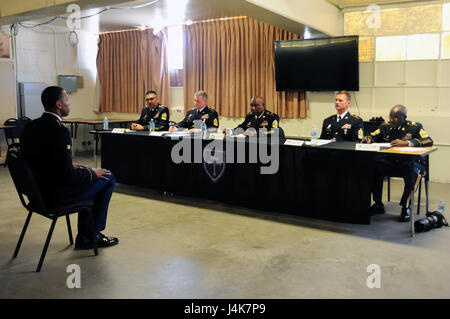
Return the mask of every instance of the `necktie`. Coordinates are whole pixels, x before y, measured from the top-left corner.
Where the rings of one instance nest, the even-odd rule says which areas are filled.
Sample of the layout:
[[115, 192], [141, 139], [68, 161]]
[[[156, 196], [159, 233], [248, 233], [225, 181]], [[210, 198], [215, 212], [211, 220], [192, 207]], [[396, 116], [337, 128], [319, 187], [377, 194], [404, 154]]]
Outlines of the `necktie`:
[[337, 120], [338, 123], [341, 119], [340, 115], [338, 115]]

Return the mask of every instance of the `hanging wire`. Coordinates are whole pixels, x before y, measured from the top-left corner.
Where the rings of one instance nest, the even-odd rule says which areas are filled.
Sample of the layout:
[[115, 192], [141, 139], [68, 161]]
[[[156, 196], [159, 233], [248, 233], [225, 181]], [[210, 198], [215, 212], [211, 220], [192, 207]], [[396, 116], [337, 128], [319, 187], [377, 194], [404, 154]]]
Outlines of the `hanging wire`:
[[[37, 27], [47, 25], [53, 22], [58, 19], [68, 20], [68, 17], [60, 16], [55, 16], [49, 20], [44, 22], [33, 25], [28, 25], [21, 22], [15, 23], [11, 25], [10, 30], [11, 36], [18, 36], [19, 26], [29, 29], [33, 29], [34, 32], [45, 33], [62, 34], [69, 33], [68, 37], [70, 45], [74, 46], [78, 45], [79, 41], [78, 35], [75, 30], [68, 32], [55, 32], [53, 29], [53, 32], [47, 32], [38, 30], [34, 30]], [[143, 8], [155, 4], [161, 0], [155, 0], [139, 5], [127, 7], [110, 7], [108, 6], [96, 13], [85, 16], [79, 18], [80, 20], [87, 19], [92, 17], [97, 16], [109, 10], [126, 10]]]

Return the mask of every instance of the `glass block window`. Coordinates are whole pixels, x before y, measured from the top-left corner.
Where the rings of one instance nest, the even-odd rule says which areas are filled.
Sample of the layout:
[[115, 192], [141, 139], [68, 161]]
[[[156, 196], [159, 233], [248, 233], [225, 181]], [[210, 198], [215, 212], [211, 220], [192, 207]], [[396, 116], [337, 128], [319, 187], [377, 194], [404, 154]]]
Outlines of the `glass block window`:
[[376, 37], [376, 61], [400, 61], [406, 59], [406, 50], [407, 36], [391, 36], [387, 37]]
[[412, 35], [407, 37], [407, 54], [406, 56], [407, 60], [416, 60], [439, 59], [439, 49], [440, 39], [439, 34], [435, 33], [436, 34], [420, 34]]
[[442, 14], [442, 30], [445, 31], [450, 31], [450, 3], [445, 3], [444, 5], [443, 3]]
[[374, 60], [375, 45], [375, 41], [374, 37], [361, 37], [360, 35], [358, 44], [359, 48], [359, 62], [370, 62]]
[[367, 21], [372, 13], [364, 12], [349, 12], [344, 14], [344, 35], [358, 35], [365, 36], [374, 34], [374, 29], [369, 27]]
[[395, 9], [391, 9], [381, 10], [380, 28], [376, 30], [376, 35], [395, 35], [408, 33], [407, 32], [406, 28], [407, 24], [407, 12], [406, 8], [397, 8]]
[[444, 32], [442, 35], [442, 39], [441, 59], [450, 59], [450, 32]]
[[419, 33], [440, 32], [442, 29], [442, 4], [432, 5], [414, 6], [408, 8], [407, 17], [407, 29], [410, 34]]

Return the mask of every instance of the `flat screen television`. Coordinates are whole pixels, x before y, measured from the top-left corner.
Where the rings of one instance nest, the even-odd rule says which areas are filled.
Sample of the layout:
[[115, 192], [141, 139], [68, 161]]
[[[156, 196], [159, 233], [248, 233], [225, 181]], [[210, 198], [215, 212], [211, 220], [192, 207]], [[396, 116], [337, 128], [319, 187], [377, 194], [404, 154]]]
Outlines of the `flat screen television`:
[[340, 37], [300, 40], [275, 41], [275, 64], [276, 86], [276, 91], [296, 91], [300, 90], [313, 91], [335, 91], [340, 90], [359, 91], [358, 36], [346, 36]]

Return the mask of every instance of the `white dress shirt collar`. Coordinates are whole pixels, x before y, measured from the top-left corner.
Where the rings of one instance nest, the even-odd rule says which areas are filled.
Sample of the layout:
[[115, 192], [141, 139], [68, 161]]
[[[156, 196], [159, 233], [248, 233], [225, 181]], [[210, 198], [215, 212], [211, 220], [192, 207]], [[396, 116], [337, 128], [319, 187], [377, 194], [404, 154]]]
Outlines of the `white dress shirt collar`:
[[337, 114], [337, 118], [336, 119], [340, 116], [341, 120], [345, 118], [344, 117], [350, 112], [348, 110], [346, 111], [342, 114], [340, 115], [341, 114]]
[[44, 111], [44, 113], [52, 114], [54, 116], [61, 122], [62, 120], [62, 118], [58, 115], [52, 112]]

